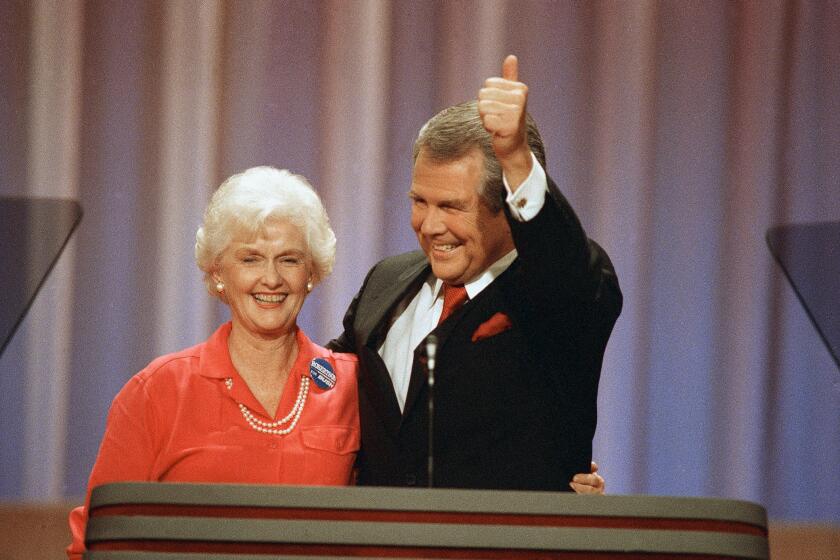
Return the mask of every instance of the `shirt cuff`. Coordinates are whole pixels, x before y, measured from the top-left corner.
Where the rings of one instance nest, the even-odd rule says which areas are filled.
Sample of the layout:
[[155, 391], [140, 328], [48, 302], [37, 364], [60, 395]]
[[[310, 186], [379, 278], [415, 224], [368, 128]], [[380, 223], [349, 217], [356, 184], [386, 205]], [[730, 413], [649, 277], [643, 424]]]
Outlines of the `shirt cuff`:
[[507, 179], [503, 176], [503, 182], [507, 192], [506, 200], [512, 216], [518, 221], [523, 222], [533, 219], [543, 207], [547, 190], [547, 178], [544, 170], [535, 157], [531, 152], [532, 164], [531, 172], [515, 192], [511, 192]]

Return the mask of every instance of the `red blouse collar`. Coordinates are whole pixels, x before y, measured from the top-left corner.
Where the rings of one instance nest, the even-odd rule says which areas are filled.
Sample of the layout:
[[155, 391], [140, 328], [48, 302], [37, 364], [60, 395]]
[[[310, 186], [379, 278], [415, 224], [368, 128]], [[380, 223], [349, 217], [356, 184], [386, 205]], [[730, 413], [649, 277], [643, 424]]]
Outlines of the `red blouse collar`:
[[[226, 378], [235, 376], [235, 369], [232, 363], [228, 346], [228, 340], [232, 327], [232, 322], [227, 322], [219, 327], [204, 344], [200, 352], [199, 373], [203, 376], [211, 378]], [[313, 358], [328, 355], [327, 350], [313, 343], [301, 329], [297, 327], [296, 340], [298, 347], [298, 353], [295, 363], [292, 368], [292, 372], [301, 371], [302, 364], [308, 364]]]
[[[203, 345], [199, 360], [199, 374], [205, 377], [217, 379], [231, 379], [231, 387], [223, 391], [236, 402], [244, 404], [252, 410], [269, 418], [273, 417], [262, 408], [232, 364], [228, 347], [228, 340], [233, 324], [229, 322], [220, 326]], [[296, 340], [298, 347], [298, 354], [290, 372], [286, 386], [283, 390], [278, 408], [278, 414], [290, 408], [299, 389], [301, 376], [308, 375], [309, 363], [316, 357], [330, 355], [327, 350], [315, 344], [298, 328], [296, 332]]]

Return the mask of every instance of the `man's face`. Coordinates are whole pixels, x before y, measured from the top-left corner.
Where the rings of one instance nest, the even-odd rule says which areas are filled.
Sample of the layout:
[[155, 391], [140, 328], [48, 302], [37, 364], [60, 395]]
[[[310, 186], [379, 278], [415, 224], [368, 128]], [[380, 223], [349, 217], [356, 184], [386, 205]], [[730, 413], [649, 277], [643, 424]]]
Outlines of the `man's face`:
[[483, 174], [483, 155], [478, 149], [474, 149], [461, 158], [453, 161], [442, 162], [431, 160], [422, 149], [415, 163], [409, 195], [412, 201], [411, 223], [421, 247], [430, 261], [434, 275], [449, 284], [462, 284], [473, 279], [514, 247], [511, 235], [504, 212], [493, 213], [486, 205], [478, 193]]

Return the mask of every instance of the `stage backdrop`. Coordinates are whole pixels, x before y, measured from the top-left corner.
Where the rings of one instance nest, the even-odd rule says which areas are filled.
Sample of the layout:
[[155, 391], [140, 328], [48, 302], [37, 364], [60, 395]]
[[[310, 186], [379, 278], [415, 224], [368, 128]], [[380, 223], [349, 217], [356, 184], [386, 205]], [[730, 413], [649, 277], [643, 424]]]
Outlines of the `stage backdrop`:
[[[111, 399], [128, 378], [156, 356], [201, 341], [227, 316], [204, 291], [193, 258], [194, 233], [209, 195], [226, 176], [251, 166], [270, 163], [306, 175], [323, 196], [339, 240], [337, 270], [308, 300], [301, 323], [316, 341], [336, 335], [341, 317], [369, 266], [383, 256], [415, 248], [407, 204], [413, 138], [424, 121], [443, 106], [474, 97], [484, 78], [498, 73], [505, 53], [519, 54], [521, 79], [530, 86], [529, 106], [548, 144], [548, 171], [576, 207], [589, 234], [606, 248], [616, 264], [626, 304], [609, 346], [601, 384], [596, 452], [611, 492], [722, 496], [759, 501], [778, 519], [840, 521], [840, 374], [764, 245], [764, 232], [772, 224], [840, 219], [840, 2], [792, 2], [328, 1], [145, 1], [0, 0], [0, 194], [78, 198], [86, 211], [83, 223], [0, 362], [0, 497], [6, 500], [51, 500], [82, 495]], [[24, 274], [27, 263], [1, 263]]]

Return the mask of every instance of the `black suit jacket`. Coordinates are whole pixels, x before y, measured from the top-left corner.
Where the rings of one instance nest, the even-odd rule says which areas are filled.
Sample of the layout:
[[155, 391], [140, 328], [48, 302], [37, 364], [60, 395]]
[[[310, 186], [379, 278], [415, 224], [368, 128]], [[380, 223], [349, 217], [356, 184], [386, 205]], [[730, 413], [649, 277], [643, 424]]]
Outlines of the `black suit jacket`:
[[[596, 398], [602, 360], [608, 338], [621, 309], [622, 299], [615, 272], [604, 250], [588, 239], [569, 204], [549, 178], [549, 193], [542, 211], [530, 222], [519, 222], [508, 217], [519, 256], [506, 271], [434, 330], [439, 340], [434, 397], [434, 487], [552, 490], [569, 490], [568, 482], [576, 472], [588, 472], [596, 420]], [[414, 296], [432, 270], [423, 252], [414, 252], [385, 259], [372, 268], [345, 315], [343, 334], [329, 344], [334, 349], [358, 354], [360, 365], [360, 407], [362, 446], [357, 463], [359, 484], [395, 486], [427, 485], [428, 409], [423, 343], [416, 349], [405, 409], [401, 414], [389, 373], [378, 353], [397, 306]], [[487, 339], [472, 342], [472, 335], [480, 325], [499, 312], [508, 315], [513, 327]]]

